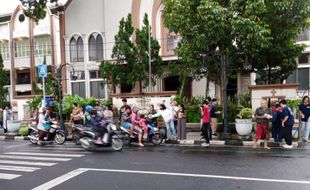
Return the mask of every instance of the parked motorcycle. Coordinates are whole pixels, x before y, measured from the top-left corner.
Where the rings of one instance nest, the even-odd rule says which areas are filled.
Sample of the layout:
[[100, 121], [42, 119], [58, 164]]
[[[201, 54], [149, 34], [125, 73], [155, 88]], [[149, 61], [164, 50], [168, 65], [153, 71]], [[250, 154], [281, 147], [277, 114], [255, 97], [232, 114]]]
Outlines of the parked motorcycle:
[[[150, 142], [154, 145], [159, 145], [162, 143], [163, 139], [161, 134], [157, 127], [151, 121], [147, 120], [147, 124], [148, 130], [147, 139], [142, 139], [143, 142]], [[120, 128], [123, 133], [126, 137], [126, 144], [131, 144], [131, 142], [138, 142], [138, 134], [135, 130], [134, 133], [134, 138], [130, 138], [130, 129], [125, 128], [121, 126]], [[144, 131], [143, 132], [144, 134]]]
[[[58, 122], [50, 122], [51, 127], [48, 130], [49, 134], [48, 135], [51, 139], [48, 140], [46, 136], [44, 139], [44, 142], [47, 143], [53, 142], [54, 140], [57, 144], [61, 144], [65, 143], [66, 139], [66, 135], [64, 130], [60, 129], [60, 126], [56, 123]], [[29, 131], [30, 129], [30, 134], [28, 135], [29, 139], [29, 141], [33, 144], [37, 144], [39, 140], [38, 129], [35, 127], [37, 126], [30, 126]]]
[[89, 129], [80, 132], [80, 140], [81, 146], [85, 149], [90, 150], [94, 150], [102, 148], [110, 148], [110, 147], [114, 150], [118, 151], [122, 150], [123, 146], [123, 142], [122, 137], [120, 131], [117, 131], [117, 129], [116, 125], [112, 123], [108, 123], [107, 126], [107, 131], [101, 139], [102, 143], [103, 144], [99, 144], [95, 143], [97, 138], [99, 134], [96, 132], [91, 129], [93, 128], [87, 128]]

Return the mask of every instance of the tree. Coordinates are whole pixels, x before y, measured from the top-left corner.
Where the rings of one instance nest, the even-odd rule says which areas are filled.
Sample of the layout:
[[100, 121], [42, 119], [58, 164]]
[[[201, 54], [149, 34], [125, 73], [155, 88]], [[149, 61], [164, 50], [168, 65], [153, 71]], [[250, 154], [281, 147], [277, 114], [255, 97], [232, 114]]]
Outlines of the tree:
[[[184, 65], [180, 67], [184, 72], [184, 68], [188, 68], [187, 72], [182, 73], [185, 75], [191, 76], [196, 79], [200, 79], [206, 76], [208, 79], [215, 78], [219, 79], [219, 73], [221, 72], [220, 59], [224, 55], [229, 57], [229, 65], [231, 73], [235, 73], [235, 70], [243, 67], [244, 65], [240, 63], [240, 58], [244, 58], [258, 48], [264, 47], [268, 47], [270, 44], [268, 40], [269, 36], [269, 31], [265, 23], [258, 19], [264, 12], [264, 5], [262, 1], [255, 1], [237, 0], [233, 1], [213, 0], [206, 1], [202, 0], [185, 0], [181, 1], [175, 0], [164, 0], [164, 9], [163, 13], [165, 25], [175, 32], [180, 34], [183, 37], [175, 51], [182, 61], [177, 64]], [[240, 51], [244, 51], [242, 56], [236, 56]]]
[[[309, 0], [303, 1], [296, 0], [290, 1], [275, 0], [271, 1], [239, 0], [230, 1], [226, 0], [185, 0], [181, 1], [175, 0], [164, 0], [164, 19], [165, 25], [182, 36], [182, 39], [175, 51], [182, 61], [178, 63], [184, 66], [179, 68], [189, 68], [187, 73], [195, 78], [207, 77], [210, 78], [213, 74], [217, 75], [221, 70], [219, 66], [220, 57], [228, 56], [229, 64], [228, 69], [229, 73], [247, 72], [251, 72], [255, 70], [264, 70], [268, 67], [268, 63], [275, 63], [274, 59], [274, 54], [281, 53], [281, 59], [277, 59], [276, 64], [269, 64], [271, 68], [276, 68], [284, 79], [292, 67], [292, 61], [302, 50], [301, 46], [296, 45], [294, 40], [299, 32], [305, 27], [309, 11]], [[275, 49], [271, 55], [266, 58], [266, 52]], [[204, 61], [200, 55], [206, 55], [209, 61]], [[292, 10], [287, 12], [290, 6]], [[279, 20], [282, 25], [278, 25]], [[277, 36], [280, 40], [275, 40]], [[277, 69], [282, 67], [287, 69]], [[292, 48], [293, 45], [298, 48]], [[282, 59], [285, 53], [285, 59]], [[218, 47], [220, 51], [216, 51]], [[288, 20], [286, 24], [285, 19]], [[271, 11], [278, 10], [274, 12]]]
[[8, 85], [8, 81], [10, 81], [10, 80], [7, 74], [7, 71], [4, 70], [4, 67], [2, 55], [0, 53], [0, 101], [2, 105], [0, 106], [3, 106], [6, 101], [6, 100], [8, 93], [8, 88], [4, 87], [7, 85]]
[[36, 22], [37, 22], [41, 19], [44, 19], [46, 15], [46, 10], [45, 10], [48, 3], [57, 4], [58, 0], [20, 0], [20, 1], [24, 7], [26, 7], [25, 11], [24, 9], [24, 14], [29, 17], [31, 18]]
[[[297, 65], [296, 59], [303, 51], [305, 47], [303, 44], [296, 44], [297, 35], [309, 25], [310, 5], [310, 0], [303, 0], [305, 1], [296, 0], [288, 1], [274, 0], [272, 1], [265, 1], [266, 11], [262, 19], [269, 26], [271, 33], [271, 46], [268, 48], [264, 48], [259, 51], [259, 56], [253, 57], [253, 65], [260, 77], [258, 82], [263, 83], [267, 82], [268, 84], [273, 83], [281, 83], [288, 78], [289, 75], [296, 69]], [[266, 64], [259, 64], [264, 63]]]
[[[148, 74], [149, 66], [148, 39], [149, 31], [149, 23], [147, 15], [145, 14], [143, 22], [144, 24], [142, 28], [135, 30], [132, 24], [131, 15], [129, 14], [126, 19], [124, 18], [121, 19], [118, 33], [115, 37], [115, 44], [113, 48], [112, 58], [113, 60], [112, 62], [108, 61], [103, 61], [100, 66], [100, 76], [109, 82], [114, 86], [121, 84], [128, 85], [134, 85], [137, 81], [140, 85], [140, 92], [143, 85], [145, 87], [149, 85], [149, 72]], [[154, 85], [155, 77], [161, 76], [162, 72], [162, 60], [159, 55], [159, 51], [160, 47], [158, 41], [151, 37], [151, 57], [152, 73], [151, 77]], [[135, 43], [132, 41], [134, 32], [135, 34]]]

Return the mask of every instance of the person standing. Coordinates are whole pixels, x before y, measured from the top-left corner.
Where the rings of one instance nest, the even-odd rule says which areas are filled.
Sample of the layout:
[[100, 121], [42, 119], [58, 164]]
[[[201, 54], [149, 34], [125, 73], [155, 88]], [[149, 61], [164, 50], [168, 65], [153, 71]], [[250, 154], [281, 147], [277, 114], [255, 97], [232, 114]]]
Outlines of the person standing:
[[152, 115], [151, 118], [155, 118], [161, 116], [165, 122], [167, 134], [167, 139], [168, 141], [173, 140], [175, 140], [176, 136], [176, 132], [175, 130], [173, 118], [171, 110], [167, 109], [165, 105], [164, 104], [160, 104], [160, 111], [156, 114]]
[[180, 104], [178, 108], [177, 117], [177, 136], [179, 140], [183, 140], [186, 139], [186, 116], [185, 109], [183, 104]]
[[0, 106], [0, 128], [4, 127], [3, 126], [3, 110]]
[[12, 114], [8, 106], [6, 106], [3, 112], [3, 124], [4, 132], [6, 133], [8, 131], [7, 126], [7, 121], [12, 119]]
[[[148, 117], [150, 115], [155, 115], [157, 113], [155, 109], [154, 110], [154, 106], [152, 103], [149, 107], [148, 114], [147, 113]], [[157, 118], [153, 118], [152, 120], [151, 118], [151, 122], [157, 127]]]
[[302, 137], [304, 142], [308, 142], [309, 143], [310, 124], [309, 115], [310, 117], [310, 109], [309, 98], [308, 96], [304, 96], [302, 100], [302, 102], [299, 106], [299, 110], [301, 117], [301, 128], [303, 133]]
[[261, 99], [261, 105], [260, 107], [256, 109], [255, 113], [256, 123], [257, 123], [256, 128], [256, 134], [253, 146], [253, 148], [256, 148], [257, 146], [257, 141], [261, 139], [264, 139], [264, 149], [270, 150], [270, 147], [268, 147], [269, 133], [268, 126], [269, 128], [269, 122], [268, 120], [272, 118], [270, 109], [267, 108], [267, 102], [264, 98], [262, 101]]
[[217, 99], [215, 98], [211, 100], [213, 101], [212, 102], [210, 112], [211, 121], [212, 135], [217, 136], [217, 115], [222, 113], [220, 112], [222, 111], [217, 111]]
[[203, 103], [203, 106], [201, 108], [201, 112], [203, 120], [202, 128], [203, 136], [205, 140], [205, 143], [202, 143], [201, 146], [205, 147], [210, 146], [210, 136], [212, 139], [212, 131], [210, 123], [210, 111], [209, 102], [205, 100]]
[[272, 122], [273, 133], [273, 137], [275, 142], [281, 142], [282, 138], [282, 108], [280, 104], [281, 103], [276, 103], [275, 105], [275, 109], [273, 113]]
[[78, 107], [77, 103], [73, 103], [73, 109], [71, 115], [71, 120], [69, 121], [73, 121], [74, 124], [78, 124], [82, 125], [83, 124], [83, 120], [84, 116], [82, 109]]
[[293, 148], [292, 141], [292, 131], [294, 123], [294, 118], [292, 110], [287, 106], [287, 102], [286, 100], [282, 100], [281, 103], [281, 107], [283, 108], [282, 112], [282, 116], [283, 120], [282, 119], [282, 124], [284, 135], [285, 141], [287, 143], [282, 146], [285, 148]]

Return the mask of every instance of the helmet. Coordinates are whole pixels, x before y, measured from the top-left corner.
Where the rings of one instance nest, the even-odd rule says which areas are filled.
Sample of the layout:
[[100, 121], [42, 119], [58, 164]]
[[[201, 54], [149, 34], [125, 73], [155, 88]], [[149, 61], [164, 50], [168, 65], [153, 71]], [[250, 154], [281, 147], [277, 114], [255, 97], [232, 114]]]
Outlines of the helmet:
[[90, 113], [93, 108], [93, 106], [88, 105], [85, 107], [85, 111]]

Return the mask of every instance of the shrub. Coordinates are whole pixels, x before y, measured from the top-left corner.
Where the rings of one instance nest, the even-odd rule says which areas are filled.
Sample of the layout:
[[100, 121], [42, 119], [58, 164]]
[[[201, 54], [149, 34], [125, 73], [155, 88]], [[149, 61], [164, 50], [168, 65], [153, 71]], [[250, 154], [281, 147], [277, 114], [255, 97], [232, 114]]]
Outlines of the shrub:
[[250, 108], [242, 108], [237, 116], [238, 118], [243, 119], [251, 119], [252, 117], [252, 109]]

